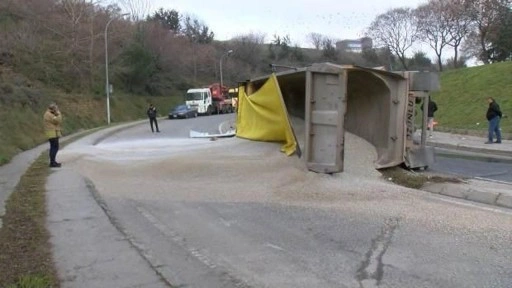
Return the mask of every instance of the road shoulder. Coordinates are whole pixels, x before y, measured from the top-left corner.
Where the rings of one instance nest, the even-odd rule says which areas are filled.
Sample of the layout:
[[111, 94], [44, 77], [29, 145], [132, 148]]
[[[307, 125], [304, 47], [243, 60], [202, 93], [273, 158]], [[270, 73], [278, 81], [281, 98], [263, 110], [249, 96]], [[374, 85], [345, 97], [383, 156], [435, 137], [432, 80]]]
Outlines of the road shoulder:
[[98, 204], [91, 191], [92, 187], [79, 175], [71, 170], [63, 168], [52, 172], [47, 181], [47, 205], [48, 209], [47, 226], [52, 236], [50, 240], [53, 248], [58, 272], [62, 287], [168, 287], [146, 261], [131, 244], [129, 240], [112, 224], [109, 218]]

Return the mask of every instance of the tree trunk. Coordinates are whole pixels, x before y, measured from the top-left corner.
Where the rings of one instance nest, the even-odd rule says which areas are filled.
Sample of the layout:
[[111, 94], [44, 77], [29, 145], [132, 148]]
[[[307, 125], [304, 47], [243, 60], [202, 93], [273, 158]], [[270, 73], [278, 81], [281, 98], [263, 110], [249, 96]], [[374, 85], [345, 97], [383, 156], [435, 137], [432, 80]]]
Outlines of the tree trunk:
[[458, 53], [458, 45], [454, 45], [454, 68], [459, 68]]
[[402, 53], [398, 56], [399, 58], [399, 59], [402, 64], [404, 71], [407, 71], [408, 69], [406, 62], [406, 57], [404, 53]]
[[94, 47], [95, 43], [94, 26], [94, 18], [95, 14], [91, 12], [90, 27], [90, 37], [89, 58], [89, 89], [92, 89], [94, 85]]
[[480, 37], [481, 53], [480, 59], [485, 65], [490, 64], [488, 52], [486, 48], [485, 42], [486, 34], [488, 34], [484, 31], [481, 31]]
[[441, 53], [437, 54], [436, 52], [437, 57], [437, 61], [439, 72], [442, 72], [443, 70], [442, 57]]

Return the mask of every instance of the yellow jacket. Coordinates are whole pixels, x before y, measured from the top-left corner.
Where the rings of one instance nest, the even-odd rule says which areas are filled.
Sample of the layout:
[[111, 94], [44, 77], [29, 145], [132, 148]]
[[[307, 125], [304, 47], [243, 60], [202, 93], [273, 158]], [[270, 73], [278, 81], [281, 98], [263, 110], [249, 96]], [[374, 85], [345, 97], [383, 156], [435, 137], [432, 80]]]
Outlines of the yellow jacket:
[[45, 112], [43, 119], [44, 119], [44, 125], [45, 133], [48, 139], [60, 137], [62, 136], [61, 129], [62, 116], [59, 111], [58, 115], [53, 114], [49, 109]]

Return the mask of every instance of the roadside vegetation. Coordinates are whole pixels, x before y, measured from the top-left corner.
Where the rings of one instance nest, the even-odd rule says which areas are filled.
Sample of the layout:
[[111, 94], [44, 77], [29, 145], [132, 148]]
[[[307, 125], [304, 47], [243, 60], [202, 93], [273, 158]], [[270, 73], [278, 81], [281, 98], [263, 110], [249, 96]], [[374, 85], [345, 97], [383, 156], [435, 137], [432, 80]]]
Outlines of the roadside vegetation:
[[[143, 118], [147, 102], [154, 102], [164, 116], [170, 107], [183, 100], [182, 96], [186, 89], [219, 82], [219, 61], [229, 49], [235, 51], [223, 61], [224, 84], [232, 87], [241, 81], [272, 72], [269, 65], [300, 67], [319, 62], [329, 62], [401, 70], [442, 71], [442, 91], [434, 96], [439, 103], [439, 128], [466, 131], [483, 131], [485, 102], [482, 98], [494, 95], [508, 116], [512, 104], [507, 97], [511, 89], [509, 79], [510, 63], [487, 65], [475, 68], [464, 68], [469, 56], [486, 64], [509, 61], [512, 49], [510, 38], [512, 11], [505, 1], [483, 0], [462, 2], [453, 0], [442, 1], [430, 0], [415, 8], [395, 8], [378, 15], [369, 26], [361, 43], [361, 52], [349, 50], [346, 43], [314, 31], [306, 31], [310, 48], [302, 48], [288, 35], [253, 33], [238, 35], [227, 41], [217, 41], [209, 25], [189, 12], [172, 9], [149, 10], [149, 0], [118, 0], [108, 2], [40, 0], [0, 1], [0, 88], [0, 164], [8, 162], [13, 155], [43, 142], [40, 119], [49, 101], [56, 101], [62, 109], [65, 119], [65, 133], [106, 125], [105, 84], [105, 53], [104, 30], [108, 32], [109, 79], [114, 88], [112, 96], [112, 122], [120, 122]], [[431, 48], [438, 47], [434, 64], [425, 51], [411, 52], [413, 45], [426, 40]], [[506, 118], [502, 122], [504, 132], [511, 132], [510, 120]], [[457, 56], [450, 59], [442, 56], [450, 48]], [[442, 46], [431, 46], [442, 39]], [[387, 33], [397, 28], [399, 33]], [[488, 15], [484, 11], [498, 11]]]
[[455, 177], [450, 177], [425, 173], [419, 173], [413, 170], [409, 170], [402, 167], [393, 167], [379, 170], [382, 174], [385, 179], [399, 185], [410, 188], [417, 189], [421, 189], [425, 184], [429, 182], [438, 183], [461, 183], [463, 180]]
[[47, 161], [47, 156], [44, 152], [31, 166], [22, 178], [6, 203], [6, 212], [2, 219], [3, 225], [0, 231], [0, 287], [17, 288], [36, 288], [59, 287], [58, 279], [52, 256], [51, 247], [49, 240], [50, 235], [46, 227], [45, 184], [49, 171]]
[[[5, 214], [2, 218], [2, 226], [0, 230], [0, 275], [0, 287], [13, 288], [55, 288], [60, 287], [49, 240], [50, 235], [46, 227], [47, 216], [46, 203], [46, 181], [51, 171], [48, 166], [46, 149], [28, 169], [6, 202]], [[95, 129], [75, 134], [75, 135], [60, 144], [64, 147], [77, 139], [85, 136], [96, 131]]]
[[435, 118], [438, 123], [438, 128], [445, 131], [456, 132], [462, 134], [470, 134], [476, 132], [484, 133], [487, 129], [487, 121], [485, 116], [488, 106], [487, 97], [492, 97], [496, 99], [504, 115], [500, 124], [502, 131], [512, 137], [512, 80], [512, 62], [503, 62], [490, 65], [452, 70], [441, 73], [441, 91], [433, 94], [433, 99], [437, 103], [439, 110], [435, 113]]
[[[42, 122], [42, 116], [50, 102], [57, 102], [64, 116], [63, 126], [65, 136], [76, 132], [106, 125], [106, 107], [104, 98], [90, 94], [70, 93], [65, 93], [59, 90], [47, 88], [41, 82], [28, 79], [22, 75], [0, 67], [0, 103], [2, 107], [0, 111], [0, 136], [0, 165], [7, 163], [16, 154], [34, 147], [47, 141], [44, 134]], [[122, 92], [111, 95], [111, 118], [113, 123], [117, 123], [145, 118], [148, 102], [154, 103], [162, 117], [167, 115], [168, 111], [183, 98], [180, 94], [173, 97], [168, 96], [152, 97], [138, 97]]]

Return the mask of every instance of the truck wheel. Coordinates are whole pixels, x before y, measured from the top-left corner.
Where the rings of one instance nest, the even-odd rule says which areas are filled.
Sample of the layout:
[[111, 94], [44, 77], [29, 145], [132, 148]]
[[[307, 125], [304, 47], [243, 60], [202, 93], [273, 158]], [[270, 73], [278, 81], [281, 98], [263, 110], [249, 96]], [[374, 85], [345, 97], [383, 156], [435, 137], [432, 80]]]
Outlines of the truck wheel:
[[197, 118], [198, 117], [198, 113], [196, 111], [194, 114], [194, 118]]
[[212, 114], [213, 110], [212, 112], [213, 108], [212, 106], [208, 106], [207, 111], [207, 115], [212, 115]]

